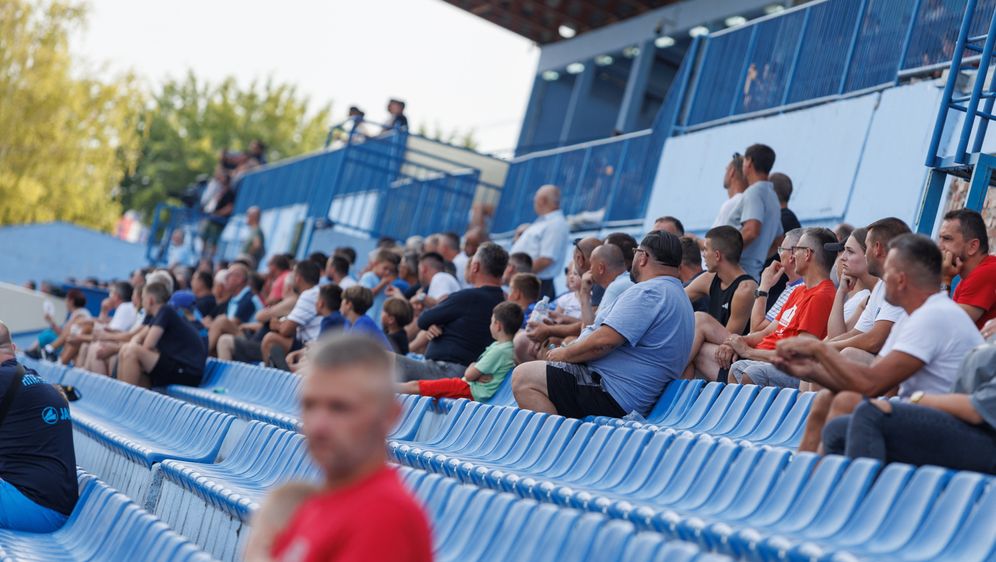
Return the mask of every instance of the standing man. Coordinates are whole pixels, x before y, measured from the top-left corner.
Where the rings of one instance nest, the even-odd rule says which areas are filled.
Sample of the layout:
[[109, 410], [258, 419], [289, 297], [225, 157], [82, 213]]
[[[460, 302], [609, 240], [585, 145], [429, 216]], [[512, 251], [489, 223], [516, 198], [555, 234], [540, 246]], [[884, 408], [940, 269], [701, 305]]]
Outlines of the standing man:
[[566, 260], [567, 246], [570, 242], [570, 230], [565, 217], [560, 209], [560, 200], [561, 194], [559, 188], [553, 185], [543, 185], [535, 194], [533, 203], [537, 218], [522, 234], [512, 247], [511, 252], [525, 252], [533, 259], [533, 271], [541, 280], [542, 295], [548, 297], [552, 300], [555, 296], [554, 279], [562, 269]]
[[406, 105], [405, 102], [397, 99], [390, 99], [388, 105], [387, 110], [390, 115], [390, 120], [383, 133], [394, 131], [405, 132], [408, 130], [408, 120], [404, 113]]
[[253, 258], [253, 263], [256, 267], [261, 264], [266, 252], [264, 235], [259, 225], [261, 214], [260, 208], [256, 206], [251, 206], [246, 213], [246, 219], [249, 233], [241, 252]]
[[275, 560], [315, 561], [338, 560], [390, 560], [398, 562], [427, 562], [432, 560], [431, 535], [425, 513], [402, 483], [394, 469], [388, 466], [385, 440], [400, 416], [401, 410], [394, 394], [395, 373], [392, 359], [379, 343], [359, 335], [341, 335], [322, 342], [311, 352], [308, 371], [303, 380], [301, 392], [302, 431], [312, 458], [325, 477], [322, 487], [300, 504], [274, 542], [271, 554]]
[[713, 224], [713, 227], [725, 225], [733, 226], [739, 228], [740, 224], [730, 224], [731, 217], [740, 204], [744, 193], [748, 185], [743, 170], [743, 156], [739, 153], [735, 153], [726, 168], [723, 181], [723, 186], [727, 193], [728, 198], [721, 206], [718, 214]]
[[783, 233], [781, 222], [781, 206], [768, 175], [775, 161], [775, 152], [768, 146], [761, 144], [754, 144], [746, 149], [743, 161], [743, 173], [749, 185], [743, 196], [742, 203], [731, 219], [740, 229], [744, 244], [741, 264], [746, 272], [756, 279], [759, 278], [764, 263], [774, 243]]
[[961, 280], [954, 292], [952, 299], [965, 310], [980, 330], [991, 319], [996, 317], [996, 257], [989, 255], [989, 239], [984, 220], [978, 212], [966, 208], [947, 213], [944, 217], [939, 234], [939, 246], [943, 254], [942, 282], [945, 289], [950, 289], [954, 276], [960, 276]]
[[16, 349], [7, 326], [0, 321], [0, 401], [9, 402], [0, 424], [0, 529], [49, 533], [61, 527], [75, 507], [78, 497], [78, 490], [72, 428], [68, 404], [60, 391], [40, 378], [34, 370], [27, 369], [18, 363], [15, 356]]

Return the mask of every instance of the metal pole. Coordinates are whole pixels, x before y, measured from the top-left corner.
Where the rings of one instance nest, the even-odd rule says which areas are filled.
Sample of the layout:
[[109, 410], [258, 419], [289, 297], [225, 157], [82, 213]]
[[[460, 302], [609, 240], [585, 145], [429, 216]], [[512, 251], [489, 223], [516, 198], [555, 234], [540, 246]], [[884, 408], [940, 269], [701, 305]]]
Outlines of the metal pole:
[[944, 89], [927, 155], [925, 165], [932, 168], [937, 164], [939, 147], [954, 88], [956, 84], [961, 65], [961, 61], [977, 0], [968, 0], [958, 37], [955, 46], [948, 78]]

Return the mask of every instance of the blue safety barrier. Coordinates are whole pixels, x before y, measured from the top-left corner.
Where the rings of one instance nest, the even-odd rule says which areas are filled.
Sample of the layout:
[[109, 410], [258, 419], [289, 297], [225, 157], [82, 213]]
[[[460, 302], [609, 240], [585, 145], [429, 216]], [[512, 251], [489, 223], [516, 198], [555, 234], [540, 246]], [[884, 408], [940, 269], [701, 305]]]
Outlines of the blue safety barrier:
[[86, 561], [91, 562], [106, 561], [141, 560], [151, 562], [210, 562], [213, 558], [142, 509], [124, 495], [116, 491], [91, 475], [81, 472], [79, 476], [80, 496], [76, 507], [63, 527], [51, 533], [41, 534], [0, 529], [0, 558], [6, 561], [35, 560], [50, 562]]

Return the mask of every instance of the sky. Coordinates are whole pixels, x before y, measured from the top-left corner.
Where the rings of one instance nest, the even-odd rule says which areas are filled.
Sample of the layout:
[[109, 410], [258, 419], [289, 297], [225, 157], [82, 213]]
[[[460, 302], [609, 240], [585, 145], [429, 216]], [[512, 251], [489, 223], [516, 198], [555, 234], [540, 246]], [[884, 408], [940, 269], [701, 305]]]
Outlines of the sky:
[[432, 131], [438, 126], [444, 131], [473, 129], [483, 151], [495, 151], [515, 147], [540, 50], [530, 41], [440, 0], [199, 0], [173, 0], [167, 3], [144, 0], [89, 0], [88, 25], [73, 39], [73, 49], [91, 66], [112, 73], [134, 71], [152, 87], [167, 77], [182, 77], [190, 68], [200, 77], [215, 80], [231, 75], [244, 84], [269, 77], [295, 85], [318, 106], [331, 100], [334, 121], [344, 120], [349, 105], [360, 106], [371, 121], [386, 122], [386, 101], [393, 96], [406, 100], [410, 125], [415, 128], [424, 123]]

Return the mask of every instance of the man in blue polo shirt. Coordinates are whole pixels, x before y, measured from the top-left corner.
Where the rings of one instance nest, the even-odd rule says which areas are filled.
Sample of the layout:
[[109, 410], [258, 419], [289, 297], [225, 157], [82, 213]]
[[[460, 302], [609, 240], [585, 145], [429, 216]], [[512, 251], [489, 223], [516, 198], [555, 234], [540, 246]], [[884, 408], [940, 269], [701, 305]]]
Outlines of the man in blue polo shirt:
[[15, 349], [7, 326], [0, 322], [0, 528], [43, 533], [60, 528], [74, 508], [78, 498], [78, 491], [72, 429], [67, 400], [55, 387], [43, 381], [35, 371], [19, 365], [14, 357]]
[[249, 282], [250, 272], [243, 264], [235, 263], [228, 267], [225, 279], [225, 289], [230, 298], [227, 304], [226, 315], [218, 316], [205, 323], [208, 327], [208, 350], [212, 355], [216, 355], [217, 343], [223, 334], [240, 335], [240, 325], [253, 321], [259, 308], [252, 292]]

